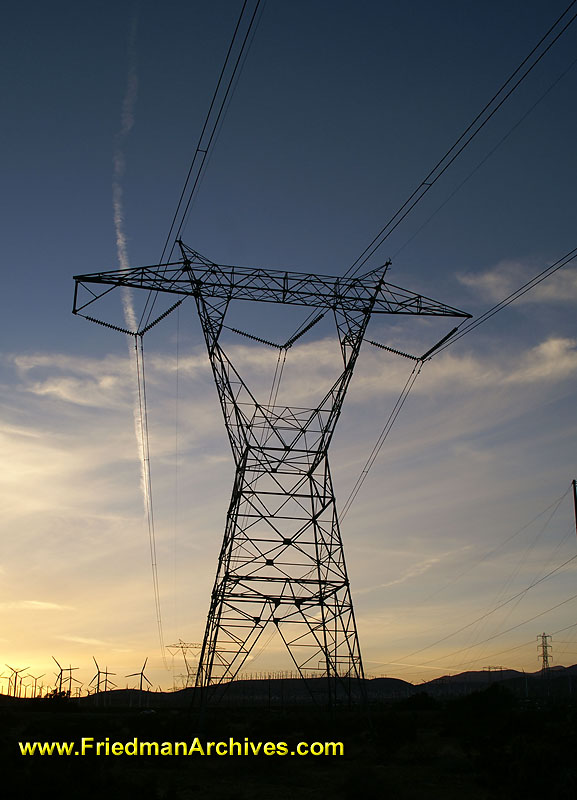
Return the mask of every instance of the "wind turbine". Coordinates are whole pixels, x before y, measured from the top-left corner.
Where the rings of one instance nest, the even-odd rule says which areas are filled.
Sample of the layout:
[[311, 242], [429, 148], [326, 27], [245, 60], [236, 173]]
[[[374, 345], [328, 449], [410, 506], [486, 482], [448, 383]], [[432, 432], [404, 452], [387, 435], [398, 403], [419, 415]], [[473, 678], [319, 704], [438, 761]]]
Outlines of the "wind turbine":
[[57, 676], [58, 692], [60, 695], [62, 692], [62, 687], [63, 669], [59, 663], [55, 658], [53, 655], [52, 658], [55, 662], [59, 668], [59, 672]]
[[6, 695], [10, 696], [12, 692], [12, 685], [14, 674], [14, 670], [12, 675], [3, 675], [5, 674], [0, 675], [0, 679], [7, 680]]
[[78, 667], [73, 668], [70, 666], [67, 668], [62, 668], [58, 661], [52, 656], [53, 659], [59, 668], [59, 673], [57, 677], [58, 682], [59, 686], [59, 693], [62, 694], [63, 673], [68, 671], [68, 687], [67, 696], [70, 697], [72, 693], [72, 680], [78, 683], [82, 683], [72, 676], [72, 672], [80, 668]]
[[139, 689], [139, 706], [142, 702], [143, 682], [144, 679], [147, 682], [149, 686], [153, 686], [151, 682], [144, 674], [144, 672], [148, 659], [147, 657], [140, 672], [129, 674], [124, 677], [131, 677], [140, 676]]
[[90, 682], [91, 686], [96, 679], [96, 688], [95, 690], [97, 694], [101, 692], [101, 675], [105, 676], [104, 677], [104, 686], [103, 691], [107, 691], [110, 684], [113, 688], [117, 685], [107, 679], [109, 675], [115, 675], [116, 673], [109, 672], [106, 666], [105, 670], [100, 670], [99, 666], [94, 656], [92, 657], [97, 669], [97, 672]]
[[[6, 665], [12, 672], [14, 676], [13, 689], [13, 696], [15, 697], [17, 696], [18, 680], [19, 673], [24, 671], [30, 667], [28, 667], [17, 669], [13, 668], [7, 664]], [[9, 689], [8, 693], [10, 696], [10, 683], [12, 682], [12, 678], [10, 678], [9, 683]]]
[[34, 680], [34, 684], [33, 697], [36, 698], [37, 696], [37, 683], [40, 678], [44, 677], [45, 673], [41, 675], [36, 677], [37, 676], [30, 675], [30, 677]]
[[72, 681], [73, 681], [82, 685], [81, 681], [73, 677], [71, 673], [80, 668], [78, 667], [73, 668], [70, 666], [64, 670], [69, 672], [68, 681], [68, 697], [72, 697]]

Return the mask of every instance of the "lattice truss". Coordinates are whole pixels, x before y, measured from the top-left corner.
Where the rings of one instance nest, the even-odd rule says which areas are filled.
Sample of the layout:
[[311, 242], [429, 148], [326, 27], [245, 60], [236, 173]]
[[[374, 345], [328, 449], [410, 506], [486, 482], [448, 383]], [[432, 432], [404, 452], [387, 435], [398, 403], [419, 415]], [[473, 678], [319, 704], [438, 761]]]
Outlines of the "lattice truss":
[[[351, 279], [213, 264], [181, 242], [182, 260], [173, 264], [76, 276], [74, 313], [85, 315], [85, 308], [111, 289], [96, 292], [90, 285], [123, 286], [194, 297], [197, 307], [236, 468], [236, 472], [200, 658], [196, 684], [211, 691], [234, 679], [267, 627], [275, 626], [301, 676], [315, 674], [327, 678], [329, 701], [339, 694], [351, 695], [352, 688], [364, 674], [328, 458], [328, 449], [369, 321], [374, 313], [458, 317], [470, 315], [385, 282], [386, 266]], [[230, 304], [235, 299], [305, 306], [334, 316], [343, 364], [342, 372], [316, 408], [282, 406], [257, 400], [228, 357], [219, 341]], [[90, 292], [86, 301], [80, 299], [81, 286]], [[281, 347], [290, 348], [295, 336]]]

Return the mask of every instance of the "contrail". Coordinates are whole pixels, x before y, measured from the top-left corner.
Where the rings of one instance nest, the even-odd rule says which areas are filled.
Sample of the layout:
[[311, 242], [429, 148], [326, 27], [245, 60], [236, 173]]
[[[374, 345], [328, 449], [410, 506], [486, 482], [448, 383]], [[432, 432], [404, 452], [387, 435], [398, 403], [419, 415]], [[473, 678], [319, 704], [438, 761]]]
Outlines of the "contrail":
[[[126, 237], [124, 227], [123, 189], [122, 183], [125, 172], [125, 163], [124, 146], [127, 138], [134, 124], [134, 110], [138, 93], [138, 82], [136, 52], [137, 15], [132, 19], [128, 43], [128, 72], [126, 89], [123, 101], [121, 117], [121, 126], [115, 137], [115, 141], [113, 157], [113, 180], [112, 184], [113, 216], [116, 239], [117, 255], [120, 267], [124, 269], [129, 267]], [[122, 290], [122, 298], [125, 321], [128, 328], [137, 331], [137, 324], [131, 290], [125, 286]]]
[[[138, 92], [138, 80], [136, 50], [136, 38], [138, 18], [134, 12], [131, 24], [127, 48], [128, 66], [127, 82], [122, 107], [120, 128], [114, 137], [112, 192], [113, 218], [118, 262], [122, 269], [127, 269], [129, 265], [127, 242], [124, 224], [123, 185], [126, 163], [124, 150], [127, 139], [134, 125], [135, 117], [134, 113]], [[150, 471], [145, 407], [143, 354], [138, 351], [138, 337], [135, 337], [135, 348], [128, 345], [138, 388], [134, 395], [133, 412], [135, 433], [138, 447], [141, 470], [141, 488], [148, 525], [153, 582], [159, 639], [164, 664], [167, 668], [162, 629], [152, 506]], [[122, 304], [126, 328], [136, 333], [138, 326], [131, 289], [127, 287], [122, 287]]]
[[[128, 63], [128, 71], [126, 88], [122, 106], [120, 130], [116, 133], [114, 141], [112, 190], [113, 218], [118, 262], [122, 269], [127, 269], [129, 265], [127, 242], [124, 226], [123, 183], [126, 164], [124, 149], [127, 138], [134, 125], [135, 117], [134, 113], [138, 92], [138, 84], [136, 48], [137, 18], [136, 13], [132, 19], [127, 47]], [[138, 396], [136, 396], [133, 409], [135, 429], [141, 464], [141, 484], [146, 514], [149, 510], [150, 502], [148, 488], [148, 474], [143, 435], [143, 420]], [[121, 289], [124, 318], [127, 329], [137, 332], [138, 326], [131, 290], [127, 286]], [[136, 375], [139, 369], [137, 352], [128, 345]]]

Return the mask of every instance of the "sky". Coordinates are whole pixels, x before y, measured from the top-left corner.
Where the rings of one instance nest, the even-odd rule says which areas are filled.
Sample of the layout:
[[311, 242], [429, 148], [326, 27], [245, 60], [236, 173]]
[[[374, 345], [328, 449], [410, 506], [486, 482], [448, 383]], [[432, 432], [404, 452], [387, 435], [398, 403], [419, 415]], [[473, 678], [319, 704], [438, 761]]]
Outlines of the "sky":
[[[22, 666], [53, 684], [53, 656], [87, 684], [94, 673], [92, 656], [124, 686], [148, 657], [147, 674], [155, 686], [171, 687], [184, 666], [160, 653], [134, 416], [135, 380], [127, 337], [72, 316], [73, 275], [158, 263], [183, 184], [241, 6], [241, 2], [33, 2], [8, 7], [2, 29], [3, 205], [0, 400], [2, 543], [0, 554], [0, 676]], [[537, 634], [552, 633], [554, 664], [577, 662], [577, 558], [577, 546], [570, 483], [576, 477], [574, 396], [577, 385], [577, 265], [575, 261], [427, 363], [341, 527], [366, 673], [420, 682], [444, 674], [498, 666], [537, 671]], [[181, 238], [192, 247], [218, 263], [342, 275], [560, 15], [566, 2], [412, 2], [266, 0]], [[388, 280], [478, 316], [575, 246], [576, 21], [366, 265], [373, 268], [392, 258]], [[193, 304], [186, 303], [145, 336], [152, 484], [164, 643], [201, 641], [233, 477], [232, 459]], [[330, 452], [338, 504], [342, 509], [412, 368], [410, 361], [364, 344]], [[334, 332], [320, 324], [290, 350], [282, 390], [289, 403], [313, 400], [337, 369]], [[367, 337], [419, 356], [452, 328], [452, 321], [390, 317], [374, 318]], [[269, 388], [276, 355], [268, 347], [230, 335], [228, 349], [241, 374], [261, 393]], [[300, 312], [238, 305], [236, 325], [266, 339], [297, 326]], [[273, 640], [245, 669], [258, 672], [285, 668], [284, 656]], [[125, 315], [120, 294], [107, 310], [122, 327]]]

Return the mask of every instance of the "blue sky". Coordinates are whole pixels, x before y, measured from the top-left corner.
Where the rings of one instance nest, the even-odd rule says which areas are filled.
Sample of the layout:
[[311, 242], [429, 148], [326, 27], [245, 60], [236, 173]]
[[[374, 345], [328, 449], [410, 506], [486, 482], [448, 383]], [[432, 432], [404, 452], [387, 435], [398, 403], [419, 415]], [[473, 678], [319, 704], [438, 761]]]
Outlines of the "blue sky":
[[[3, 290], [0, 419], [3, 448], [4, 544], [0, 561], [3, 660], [48, 669], [50, 655], [79, 664], [89, 680], [91, 654], [121, 675], [135, 671], [147, 655], [155, 683], [171, 685], [158, 651], [133, 414], [134, 386], [125, 338], [71, 316], [73, 274], [118, 268], [112, 201], [113, 161], [131, 62], [138, 80], [132, 128], [123, 141], [123, 213], [130, 264], [157, 263], [241, 4], [54, 2], [11, 5], [3, 27]], [[413, 657], [407, 657], [475, 619], [577, 553], [569, 494], [546, 525], [550, 510], [494, 554], [479, 560], [562, 496], [576, 474], [574, 401], [577, 371], [577, 266], [571, 265], [426, 365], [392, 433], [342, 526], [365, 665], [370, 674], [392, 674], [412, 680], [496, 663], [536, 670], [536, 634], [572, 624], [575, 602], [476, 648], [474, 644], [562, 602], [574, 593], [574, 563], [481, 623]], [[290, 2], [267, 0], [182, 238], [216, 262], [342, 274], [565, 8], [565, 3], [523, 2]], [[373, 267], [392, 257], [391, 281], [477, 315], [575, 246], [576, 22], [370, 262]], [[231, 484], [232, 463], [193, 308], [186, 305], [146, 336], [153, 481], [165, 640], [201, 638]], [[365, 345], [334, 442], [332, 462], [339, 501], [343, 505], [411, 368], [408, 362]], [[333, 353], [329, 330], [320, 326], [288, 354], [286, 398], [312, 395], [329, 373]], [[452, 326], [389, 318], [374, 320], [369, 337], [420, 354]], [[230, 343], [235, 362], [264, 392], [275, 354], [238, 338]], [[238, 323], [263, 336], [293, 321], [240, 308]], [[253, 669], [280, 668], [282, 660], [273, 643]], [[571, 646], [554, 646], [558, 663], [572, 663]], [[127, 39], [136, 18], [132, 63]], [[577, 629], [557, 637], [568, 642]]]

